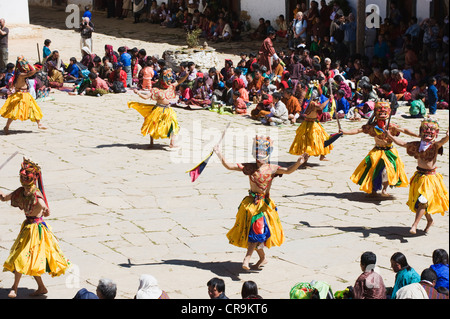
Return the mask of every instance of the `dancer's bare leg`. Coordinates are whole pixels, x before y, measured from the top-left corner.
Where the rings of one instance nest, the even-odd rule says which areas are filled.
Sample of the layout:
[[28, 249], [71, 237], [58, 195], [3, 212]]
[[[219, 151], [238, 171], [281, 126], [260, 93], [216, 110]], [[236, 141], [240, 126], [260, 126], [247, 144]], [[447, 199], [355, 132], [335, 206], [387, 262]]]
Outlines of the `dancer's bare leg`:
[[424, 230], [425, 233], [429, 233], [428, 232], [430, 228], [434, 223], [433, 219], [430, 214], [426, 213], [425, 216], [427, 220], [427, 224]]
[[22, 274], [18, 272], [14, 271], [14, 277], [15, 275], [14, 282], [14, 283], [11, 289], [11, 290], [8, 295], [9, 298], [13, 298], [17, 297], [17, 293], [18, 287]]
[[35, 279], [38, 285], [38, 289], [33, 293], [30, 294], [30, 296], [40, 296], [46, 294], [48, 291], [43, 282], [41, 277], [39, 276], [34, 276]]
[[268, 261], [267, 260], [265, 257], [265, 253], [263, 248], [259, 249], [256, 249], [256, 251], [259, 257], [259, 261], [252, 267], [258, 269], [259, 269], [266, 264], [267, 264]]
[[176, 143], [176, 135], [173, 133], [171, 133], [170, 140], [170, 147], [172, 148], [176, 148], [179, 146]]
[[254, 252], [257, 245], [257, 243], [249, 243], [248, 246], [247, 252], [242, 265], [242, 268], [248, 270], [250, 269], [249, 263], [250, 261], [250, 259], [253, 253]]
[[325, 155], [321, 155], [319, 159], [321, 161], [329, 161], [326, 157]]
[[48, 128], [46, 127], [38, 120], [36, 121], [39, 129], [43, 129], [44, 130]]
[[7, 122], [3, 130], [4, 130], [4, 134], [7, 135], [9, 134], [9, 128], [11, 124], [14, 121], [11, 119], [7, 119]]
[[[416, 234], [418, 225], [421, 219], [425, 214], [426, 213], [426, 209], [424, 208], [418, 208], [416, 212], [416, 215], [415, 220], [409, 232], [412, 234]], [[427, 223], [427, 226], [429, 229], [428, 225]]]
[[154, 144], [154, 140], [153, 137], [150, 136], [150, 143], [149, 148], [153, 148]]
[[391, 196], [387, 191], [387, 187], [388, 189], [389, 184], [390, 183], [386, 182], [382, 184], [383, 186], [381, 194], [384, 197], [389, 197]]

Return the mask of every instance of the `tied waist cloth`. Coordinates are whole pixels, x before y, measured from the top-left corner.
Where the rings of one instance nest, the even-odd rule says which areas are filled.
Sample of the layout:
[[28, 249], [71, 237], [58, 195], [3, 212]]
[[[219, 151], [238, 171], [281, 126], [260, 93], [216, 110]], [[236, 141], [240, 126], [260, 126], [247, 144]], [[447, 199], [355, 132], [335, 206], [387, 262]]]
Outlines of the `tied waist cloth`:
[[[250, 223], [250, 227], [248, 237], [248, 241], [254, 243], [259, 243], [264, 244], [271, 234], [269, 228], [263, 208], [258, 213], [253, 216]], [[249, 191], [249, 196], [253, 197], [253, 201], [254, 205], [259, 205], [263, 199], [264, 202], [263, 206], [270, 205], [270, 199], [269, 194], [256, 193], [250, 190]], [[258, 249], [262, 247], [258, 247]]]
[[42, 229], [43, 225], [48, 231], [49, 229], [47, 225], [43, 219], [43, 217], [27, 216], [26, 215], [25, 225], [32, 224], [37, 224], [39, 233], [39, 239], [42, 239]]
[[417, 165], [416, 169], [419, 174], [424, 175], [435, 175], [436, 173], [436, 169], [438, 168], [428, 169], [422, 168], [418, 166]]

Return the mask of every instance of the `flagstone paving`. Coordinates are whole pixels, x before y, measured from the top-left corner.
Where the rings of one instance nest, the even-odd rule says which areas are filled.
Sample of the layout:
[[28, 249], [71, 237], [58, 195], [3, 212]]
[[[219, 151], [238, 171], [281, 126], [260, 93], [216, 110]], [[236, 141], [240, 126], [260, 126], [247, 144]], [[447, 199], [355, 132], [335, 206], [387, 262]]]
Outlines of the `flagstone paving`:
[[[448, 212], [443, 216], [434, 216], [435, 224], [428, 235], [420, 231], [415, 237], [408, 233], [414, 217], [406, 205], [408, 188], [392, 189], [393, 199], [369, 200], [348, 178], [373, 145], [373, 140], [365, 135], [347, 136], [336, 141], [328, 162], [321, 162], [316, 158], [310, 158], [311, 167], [274, 180], [271, 195], [277, 206], [286, 237], [284, 245], [266, 250], [270, 262], [260, 271], [245, 271], [240, 267], [245, 251], [228, 243], [226, 233], [233, 225], [238, 206], [248, 190], [248, 178], [241, 173], [226, 171], [214, 155], [198, 180], [192, 183], [186, 171], [198, 164], [210, 151], [227, 123], [232, 123], [224, 141], [226, 157], [238, 161], [250, 158], [248, 144], [242, 136], [253, 137], [257, 132], [270, 133], [275, 140], [276, 157], [272, 159], [285, 166], [294, 163], [298, 158], [287, 153], [298, 126], [286, 126], [270, 130], [247, 118], [217, 114], [212, 112], [175, 109], [182, 129], [179, 138], [181, 149], [169, 151], [168, 140], [157, 140], [155, 149], [148, 149], [149, 138], [139, 134], [143, 119], [136, 111], [127, 108], [127, 101], [140, 100], [131, 93], [98, 97], [70, 96], [62, 92], [51, 93], [54, 100], [39, 102], [48, 130], [40, 131], [32, 122], [13, 122], [9, 136], [0, 134], [0, 163], [16, 151], [20, 153], [0, 171], [0, 190], [7, 193], [19, 187], [18, 171], [23, 156], [38, 162], [42, 166], [44, 183], [51, 213], [47, 220], [73, 267], [64, 276], [53, 278], [44, 274], [43, 278], [49, 290], [47, 299], [72, 298], [80, 287], [93, 291], [100, 278], [110, 278], [117, 282], [119, 299], [134, 298], [140, 274], [153, 274], [171, 298], [208, 298], [206, 282], [216, 276], [225, 279], [227, 296], [239, 300], [242, 283], [250, 279], [257, 283], [264, 298], [288, 299], [291, 286], [300, 281], [322, 280], [330, 283], [334, 292], [353, 284], [360, 273], [359, 256], [369, 249], [377, 254], [379, 268], [387, 286], [393, 286], [395, 274], [390, 269], [390, 256], [397, 251], [404, 252], [411, 266], [420, 272], [432, 263], [431, 256], [435, 248], [449, 249], [449, 225]], [[15, 38], [10, 39], [10, 53], [12, 57], [23, 54], [33, 61], [36, 57], [34, 42], [42, 43], [45, 38], [52, 38], [52, 49], [61, 48], [63, 60], [67, 61], [79, 48], [78, 34], [59, 25], [44, 25], [50, 14], [62, 17], [62, 11], [39, 12], [34, 9], [30, 13], [32, 25], [39, 36], [31, 39]], [[166, 44], [163, 29], [155, 29], [159, 43], [152, 49], [151, 37], [138, 39], [144, 32], [127, 20], [117, 23], [127, 30], [120, 34], [127, 39], [97, 32], [94, 39], [94, 48], [107, 44], [146, 47], [148, 51], [162, 53], [164, 48], [173, 48], [175, 40]], [[23, 213], [5, 203], [0, 203], [0, 261], [5, 260], [23, 221]], [[438, 157], [438, 166], [448, 188], [449, 180], [449, 155], [447, 143], [443, 156]], [[3, 271], [0, 275], [0, 298], [5, 298], [13, 281], [13, 274]], [[32, 277], [23, 277], [18, 296], [23, 298], [36, 287]], [[391, 121], [417, 131], [421, 120], [406, 119], [398, 115]], [[416, 161], [399, 149], [409, 178], [416, 169]], [[443, 133], [449, 124], [447, 111], [437, 111]], [[323, 125], [330, 134], [338, 129], [334, 121]], [[354, 128], [363, 124], [343, 121], [343, 128]], [[107, 25], [104, 16], [98, 12], [97, 26]], [[236, 55], [220, 51], [220, 56], [238, 59]], [[406, 112], [408, 107], [402, 106], [399, 113]]]

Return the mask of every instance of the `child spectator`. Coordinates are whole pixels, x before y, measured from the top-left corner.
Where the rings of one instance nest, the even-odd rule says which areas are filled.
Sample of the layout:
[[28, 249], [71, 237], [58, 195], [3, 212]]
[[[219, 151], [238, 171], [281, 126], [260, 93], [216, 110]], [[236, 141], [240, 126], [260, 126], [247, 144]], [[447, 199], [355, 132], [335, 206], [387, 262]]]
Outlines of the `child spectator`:
[[211, 299], [229, 299], [225, 294], [225, 283], [222, 279], [215, 277], [210, 280], [207, 283], [208, 290], [208, 294]]
[[75, 57], [71, 57], [69, 61], [69, 65], [67, 69], [67, 73], [65, 74], [64, 79], [67, 82], [74, 82], [80, 78], [80, 70], [77, 64], [77, 61]]
[[151, 60], [150, 61], [146, 61], [145, 64], [144, 68], [142, 70], [142, 89], [145, 90], [151, 90], [152, 88], [152, 81], [154, 74], [153, 64]]
[[438, 91], [436, 87], [437, 82], [436, 78], [432, 77], [429, 81], [428, 92], [428, 103], [429, 113], [430, 115], [434, 115], [436, 114], [438, 98]]
[[275, 126], [289, 123], [289, 114], [285, 104], [281, 101], [282, 99], [282, 94], [279, 92], [275, 92], [273, 95], [273, 107], [270, 109], [271, 113], [261, 120], [262, 123], [268, 125]]
[[396, 114], [399, 104], [396, 96], [393, 92], [390, 84], [386, 83], [387, 84], [382, 85], [379, 90], [379, 97], [382, 99], [388, 100], [390, 102], [391, 108], [391, 114], [394, 115]]
[[247, 105], [244, 100], [240, 97], [240, 92], [238, 91], [234, 91], [233, 94], [233, 101], [234, 101], [233, 105], [234, 113], [243, 115], [247, 114]]
[[426, 114], [425, 98], [426, 98], [425, 94], [421, 93], [417, 94], [417, 99], [411, 102], [411, 107], [410, 105], [409, 111], [411, 118], [424, 118]]
[[443, 249], [437, 249], [433, 251], [432, 260], [434, 264], [429, 267], [436, 272], [438, 278], [436, 282], [435, 288], [438, 289], [441, 287], [449, 289], [449, 274], [448, 253]]
[[297, 119], [299, 118], [302, 111], [302, 108], [299, 101], [293, 94], [293, 90], [291, 89], [286, 89], [284, 92], [283, 102], [286, 106], [288, 111], [288, 117], [292, 124], [296, 123]]
[[340, 118], [345, 118], [346, 114], [347, 115], [350, 108], [350, 104], [345, 97], [345, 91], [341, 89], [336, 93], [336, 117]]
[[44, 63], [47, 58], [51, 53], [51, 51], [49, 47], [51, 43], [51, 40], [50, 39], [46, 39], [44, 42], [43, 53], [43, 62], [44, 60]]

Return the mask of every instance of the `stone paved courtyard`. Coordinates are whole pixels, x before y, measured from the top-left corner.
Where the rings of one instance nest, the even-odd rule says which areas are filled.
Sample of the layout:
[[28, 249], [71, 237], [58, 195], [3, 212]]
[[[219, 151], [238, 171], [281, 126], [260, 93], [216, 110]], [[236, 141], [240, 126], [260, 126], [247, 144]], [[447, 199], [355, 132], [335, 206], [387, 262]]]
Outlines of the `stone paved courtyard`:
[[[395, 197], [391, 199], [370, 200], [349, 179], [355, 168], [373, 146], [373, 140], [365, 135], [347, 136], [337, 141], [328, 162], [321, 162], [316, 158], [310, 158], [311, 167], [274, 180], [271, 196], [277, 205], [286, 238], [284, 245], [266, 250], [269, 262], [261, 271], [244, 271], [241, 266], [245, 251], [229, 244], [225, 235], [233, 225], [238, 206], [248, 190], [248, 178], [241, 173], [226, 171], [214, 156], [198, 180], [192, 184], [186, 171], [194, 166], [208, 154], [226, 124], [232, 122], [225, 140], [225, 156], [238, 161], [249, 157], [242, 151], [244, 135], [254, 136], [257, 131], [275, 137], [276, 161], [286, 167], [298, 159], [288, 153], [297, 126], [286, 126], [270, 130], [247, 118], [202, 111], [176, 110], [181, 128], [179, 139], [181, 149], [173, 151], [168, 148], [168, 140], [157, 140], [155, 149], [148, 149], [149, 138], [139, 134], [143, 119], [135, 110], [127, 108], [127, 101], [141, 100], [132, 93], [106, 95], [102, 97], [70, 96], [62, 91], [50, 94], [55, 100], [40, 102], [48, 130], [42, 132], [31, 122], [13, 122], [10, 136], [0, 135], [0, 164], [16, 151], [20, 153], [0, 171], [0, 191], [9, 192], [20, 186], [18, 172], [23, 155], [37, 162], [42, 166], [44, 183], [51, 213], [47, 219], [60, 243], [61, 248], [74, 267], [65, 275], [54, 279], [45, 274], [43, 278], [49, 290], [47, 299], [72, 298], [81, 287], [94, 291], [100, 278], [109, 278], [117, 282], [119, 299], [132, 299], [137, 291], [140, 275], [146, 273], [154, 275], [162, 288], [174, 299], [191, 298], [208, 299], [206, 282], [213, 277], [225, 279], [227, 296], [239, 300], [242, 283], [247, 280], [256, 281], [263, 298], [288, 299], [291, 287], [299, 281], [322, 280], [328, 282], [335, 292], [353, 284], [360, 273], [359, 256], [369, 250], [377, 254], [379, 268], [387, 286], [393, 286], [395, 273], [390, 269], [390, 256], [397, 251], [404, 253], [410, 265], [420, 273], [432, 263], [431, 256], [435, 248], [449, 249], [449, 216], [434, 216], [435, 224], [427, 236], [420, 232], [414, 237], [408, 233], [414, 217], [406, 205], [408, 188], [389, 190]], [[45, 38], [52, 38], [52, 49], [59, 49], [65, 63], [72, 56], [79, 57], [79, 33], [63, 28], [65, 11], [31, 8], [31, 23], [23, 32], [10, 38], [10, 60], [22, 54], [32, 61], [37, 60], [36, 43], [42, 44]], [[133, 25], [130, 18], [123, 21], [108, 21], [101, 12], [94, 15], [97, 28], [94, 38], [94, 51], [103, 55], [102, 47], [106, 44], [143, 47], [151, 54], [182, 45], [184, 40], [181, 30], [168, 30], [157, 27], [143, 30], [143, 24]], [[22, 212], [6, 203], [0, 203], [0, 262], [4, 262], [17, 235], [24, 217]], [[220, 62], [229, 57], [236, 62], [242, 47], [257, 49], [253, 43], [234, 44], [230, 47], [217, 46]], [[391, 121], [417, 131], [421, 120], [405, 119], [400, 115], [408, 110], [404, 105]], [[449, 149], [447, 143], [443, 156], [438, 157], [438, 165], [448, 188], [449, 182]], [[0, 272], [0, 298], [6, 298], [14, 276], [8, 272]], [[19, 290], [19, 298], [24, 298], [37, 287], [32, 277], [23, 277]], [[416, 169], [416, 161], [399, 149], [409, 178]], [[448, 111], [437, 111], [443, 133], [448, 126]], [[336, 121], [323, 124], [331, 134], [337, 130]], [[364, 124], [343, 121], [343, 128], [350, 129]], [[101, 31], [109, 22], [114, 24], [106, 34]]]

